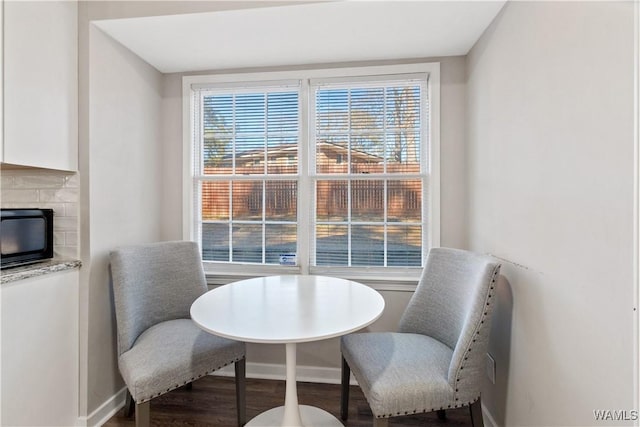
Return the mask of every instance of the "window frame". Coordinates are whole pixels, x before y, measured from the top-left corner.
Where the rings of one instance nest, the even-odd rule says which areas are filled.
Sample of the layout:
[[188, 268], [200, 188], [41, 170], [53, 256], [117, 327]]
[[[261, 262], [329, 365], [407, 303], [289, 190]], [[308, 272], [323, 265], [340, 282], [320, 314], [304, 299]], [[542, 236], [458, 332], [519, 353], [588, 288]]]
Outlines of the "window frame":
[[[193, 139], [194, 114], [191, 107], [194, 90], [209, 87], [227, 88], [259, 86], [273, 84], [289, 84], [296, 81], [300, 82], [299, 108], [300, 122], [297, 183], [299, 189], [311, 188], [312, 180], [310, 172], [315, 155], [310, 153], [313, 129], [310, 104], [311, 83], [315, 81], [370, 80], [401, 77], [405, 75], [424, 75], [427, 79], [426, 89], [429, 102], [429, 112], [423, 112], [423, 119], [427, 124], [427, 134], [423, 134], [423, 141], [428, 141], [428, 146], [421, 155], [427, 172], [426, 186], [423, 190], [423, 218], [427, 211], [430, 215], [423, 231], [426, 236], [423, 240], [427, 247], [440, 246], [440, 62], [426, 63], [300, 70], [183, 76], [183, 170], [182, 231], [184, 240], [195, 240], [195, 217], [194, 166], [193, 161], [195, 157]], [[312, 234], [310, 227], [313, 203], [306, 203], [298, 199], [298, 235], [297, 266], [289, 266], [254, 264], [238, 264], [203, 261], [203, 265], [210, 283], [221, 284], [244, 278], [277, 274], [329, 274], [338, 277], [380, 284], [396, 284], [390, 287], [396, 289], [408, 283], [415, 284], [422, 270], [417, 267], [382, 267], [342, 268], [309, 266]], [[311, 201], [315, 192], [306, 196]], [[300, 206], [307, 206], [304, 212]]]

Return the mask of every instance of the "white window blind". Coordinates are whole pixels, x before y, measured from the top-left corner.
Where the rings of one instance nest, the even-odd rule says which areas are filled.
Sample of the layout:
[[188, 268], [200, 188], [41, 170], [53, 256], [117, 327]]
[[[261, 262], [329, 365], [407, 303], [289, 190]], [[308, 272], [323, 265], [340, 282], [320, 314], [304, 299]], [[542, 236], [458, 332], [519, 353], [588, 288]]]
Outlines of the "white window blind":
[[196, 234], [201, 243], [203, 260], [239, 263], [278, 264], [281, 253], [296, 253], [298, 188], [298, 146], [300, 130], [299, 86], [278, 86], [240, 88], [200, 88], [194, 92], [195, 166], [194, 181]]
[[395, 80], [386, 79], [378, 81], [314, 81], [311, 86], [312, 98], [312, 133], [314, 160], [312, 170], [315, 196], [314, 209], [312, 266], [367, 267], [421, 267], [426, 239], [426, 204], [428, 171], [427, 166], [428, 104], [426, 80], [407, 79]]

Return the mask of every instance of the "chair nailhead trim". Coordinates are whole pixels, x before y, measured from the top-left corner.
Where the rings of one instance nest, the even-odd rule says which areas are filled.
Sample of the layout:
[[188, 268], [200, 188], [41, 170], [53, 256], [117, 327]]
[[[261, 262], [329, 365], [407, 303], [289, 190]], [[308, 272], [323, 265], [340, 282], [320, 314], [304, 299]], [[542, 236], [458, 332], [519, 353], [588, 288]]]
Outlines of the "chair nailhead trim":
[[[180, 387], [180, 385], [175, 385], [177, 386], [169, 388], [164, 392], [160, 392], [151, 395], [147, 398], [142, 398], [134, 401], [138, 404], [147, 402], [155, 398], [160, 396], [165, 393]], [[210, 371], [207, 371], [203, 374], [198, 374], [197, 377], [192, 377], [190, 381], [185, 381], [183, 385], [185, 385], [190, 382], [193, 382], [196, 378], [200, 378], [204, 375], [208, 375], [209, 373], [219, 369], [232, 363], [238, 362], [246, 357], [241, 357], [225, 365], [219, 367]]]
[[[375, 415], [375, 418], [390, 418], [396, 416], [408, 415], [411, 413], [415, 414], [418, 413], [422, 413], [433, 412], [437, 410], [445, 410], [444, 406], [442, 406], [438, 409], [434, 408], [421, 410], [413, 409], [412, 411], [398, 412], [396, 414], [382, 415]], [[466, 403], [462, 403], [448, 404], [446, 409], [457, 408], [461, 408], [467, 406], [469, 406], [474, 403], [478, 401], [479, 397], [476, 398]], [[458, 398], [454, 399], [459, 402]], [[456, 393], [458, 390], [456, 388]]]
[[[472, 338], [472, 344], [467, 349], [465, 354], [463, 357], [463, 361], [468, 361], [468, 355], [472, 350], [473, 343], [477, 342], [477, 338]], [[493, 291], [495, 286], [490, 284], [490, 289], [487, 295], [487, 299], [486, 306], [491, 306], [489, 301], [493, 296], [491, 291]], [[480, 325], [484, 325], [484, 321], [486, 316], [488, 316], [488, 310], [485, 310], [482, 315], [480, 321]], [[496, 268], [493, 273], [491, 281], [492, 284], [495, 284], [497, 275], [498, 269]], [[482, 326], [479, 326], [477, 332], [476, 330], [475, 336], [480, 336]], [[464, 369], [464, 365], [461, 364], [458, 373]], [[456, 382], [459, 382], [461, 378], [456, 375]], [[456, 387], [455, 391], [457, 394], [460, 390]], [[460, 399], [456, 396], [455, 400], [457, 401]]]

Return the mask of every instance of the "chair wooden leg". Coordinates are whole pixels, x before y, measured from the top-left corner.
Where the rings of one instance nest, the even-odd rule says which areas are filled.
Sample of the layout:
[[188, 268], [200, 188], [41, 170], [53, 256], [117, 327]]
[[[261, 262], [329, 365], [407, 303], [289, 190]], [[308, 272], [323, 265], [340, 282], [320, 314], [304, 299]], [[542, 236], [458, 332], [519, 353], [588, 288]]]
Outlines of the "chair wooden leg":
[[135, 405], [135, 421], [136, 427], [149, 427], [150, 423], [150, 403], [149, 401]]
[[446, 411], [444, 410], [437, 410], [437, 415], [438, 419], [442, 421], [446, 420]]
[[243, 427], [246, 423], [246, 383], [245, 379], [246, 375], [246, 357], [241, 360], [235, 362], [235, 371], [236, 393], [237, 417], [238, 426]]
[[135, 404], [132, 396], [128, 389], [127, 388], [126, 397], [126, 398], [124, 410], [124, 416], [128, 418], [132, 416], [134, 412]]
[[341, 406], [340, 408], [341, 420], [346, 421], [348, 417], [349, 391], [350, 369], [346, 361], [343, 356], [342, 360], [341, 383]]
[[193, 388], [193, 382], [191, 382], [185, 385], [186, 390], [192, 390]]
[[389, 423], [389, 418], [374, 418], [373, 421], [373, 427], [388, 427]]
[[472, 424], [472, 427], [484, 427], [483, 420], [481, 404], [481, 400], [479, 396], [476, 402], [470, 405], [470, 412]]

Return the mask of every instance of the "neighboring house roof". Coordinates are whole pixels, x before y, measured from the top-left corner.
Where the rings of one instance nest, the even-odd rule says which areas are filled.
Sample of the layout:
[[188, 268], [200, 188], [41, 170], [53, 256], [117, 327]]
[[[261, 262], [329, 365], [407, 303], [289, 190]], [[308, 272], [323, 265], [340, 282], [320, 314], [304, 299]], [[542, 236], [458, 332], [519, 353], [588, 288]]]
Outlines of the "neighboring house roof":
[[[291, 156], [297, 156], [298, 152], [298, 143], [286, 143], [266, 148], [268, 158]], [[326, 142], [322, 142], [317, 145], [324, 154], [331, 158], [336, 158], [341, 155], [346, 157], [350, 153], [346, 146]], [[350, 149], [351, 161], [355, 163], [380, 163], [384, 161], [383, 157], [370, 153], [355, 149]], [[236, 163], [247, 163], [253, 161], [262, 161], [266, 152], [262, 149], [256, 149], [254, 150], [249, 150], [236, 153]], [[230, 164], [232, 160], [232, 154], [226, 154], [221, 159], [222, 164]]]

